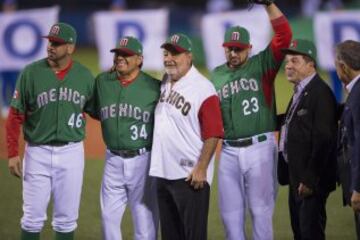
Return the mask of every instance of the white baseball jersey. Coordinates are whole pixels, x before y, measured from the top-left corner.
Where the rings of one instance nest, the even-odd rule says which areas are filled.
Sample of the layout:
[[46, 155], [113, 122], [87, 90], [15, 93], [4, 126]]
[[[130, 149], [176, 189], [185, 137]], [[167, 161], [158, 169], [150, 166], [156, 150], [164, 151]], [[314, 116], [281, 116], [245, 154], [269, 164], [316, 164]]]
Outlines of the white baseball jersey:
[[[203, 145], [201, 130], [198, 114], [203, 102], [212, 96], [216, 95], [215, 89], [211, 82], [198, 72], [198, 71], [193, 65], [185, 76], [184, 76], [171, 87], [170, 79], [165, 79], [161, 87], [161, 95], [155, 111], [155, 121], [153, 143], [151, 159], [150, 174], [152, 176], [173, 180], [185, 178], [189, 175], [193, 168], [197, 163], [200, 156]], [[207, 180], [210, 185], [213, 177], [213, 165], [214, 155], [209, 164], [207, 171]]]

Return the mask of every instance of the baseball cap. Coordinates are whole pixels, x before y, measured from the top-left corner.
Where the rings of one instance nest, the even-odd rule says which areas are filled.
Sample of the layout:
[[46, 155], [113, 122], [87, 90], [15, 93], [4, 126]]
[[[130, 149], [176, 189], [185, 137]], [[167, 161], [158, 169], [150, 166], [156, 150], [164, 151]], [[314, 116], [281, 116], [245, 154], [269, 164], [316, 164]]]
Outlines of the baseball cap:
[[77, 39], [77, 35], [76, 31], [73, 27], [68, 24], [64, 23], [55, 23], [51, 28], [48, 35], [42, 37], [49, 39], [49, 40], [61, 43], [66, 43], [75, 44]]
[[232, 47], [247, 48], [251, 46], [250, 43], [250, 37], [249, 33], [245, 28], [238, 26], [233, 26], [226, 30], [224, 37], [224, 42], [222, 46], [225, 47]]
[[317, 54], [316, 48], [313, 42], [308, 40], [302, 39], [293, 39], [291, 43], [289, 47], [290, 48], [281, 49], [281, 51], [285, 54], [296, 54], [305, 55], [311, 58], [316, 62]]
[[169, 48], [173, 50], [175, 50], [180, 53], [185, 52], [192, 52], [192, 43], [189, 37], [184, 34], [180, 33], [176, 33], [167, 38], [166, 42], [161, 45], [161, 49], [162, 48], [169, 50]]
[[129, 56], [138, 55], [142, 55], [143, 53], [143, 49], [142, 45], [139, 41], [139, 40], [134, 37], [128, 36], [124, 36], [118, 41], [115, 48], [110, 50], [110, 52], [119, 52], [124, 53]]

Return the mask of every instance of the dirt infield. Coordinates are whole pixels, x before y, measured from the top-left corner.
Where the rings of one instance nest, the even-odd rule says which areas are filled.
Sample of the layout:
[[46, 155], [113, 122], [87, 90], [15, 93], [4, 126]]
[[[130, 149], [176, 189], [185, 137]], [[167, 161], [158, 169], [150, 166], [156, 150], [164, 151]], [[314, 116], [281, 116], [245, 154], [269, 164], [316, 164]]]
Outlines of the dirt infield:
[[[85, 145], [85, 153], [86, 159], [104, 159], [104, 152], [105, 146], [102, 137], [101, 133], [100, 124], [96, 121], [87, 116], [87, 121]], [[7, 159], [7, 150], [5, 138], [5, 119], [0, 118], [0, 159]], [[21, 134], [20, 141], [20, 153], [22, 156], [24, 147], [24, 142]]]

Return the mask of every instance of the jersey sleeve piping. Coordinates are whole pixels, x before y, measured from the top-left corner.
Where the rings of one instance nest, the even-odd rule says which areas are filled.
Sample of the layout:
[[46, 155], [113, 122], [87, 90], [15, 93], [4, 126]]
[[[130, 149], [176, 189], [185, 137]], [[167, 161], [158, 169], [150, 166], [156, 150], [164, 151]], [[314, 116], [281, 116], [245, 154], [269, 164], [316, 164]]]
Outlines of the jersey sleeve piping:
[[23, 123], [25, 118], [23, 113], [19, 112], [18, 110], [13, 107], [11, 107], [9, 113], [6, 123], [6, 137], [8, 152], [8, 158], [11, 158], [19, 155], [18, 151], [19, 143], [18, 141], [20, 133], [20, 128]]
[[281, 49], [289, 47], [290, 43], [291, 43], [292, 33], [290, 25], [286, 17], [285, 16], [281, 16], [281, 17], [275, 19], [271, 21], [272, 27], [275, 33], [271, 41], [270, 45], [275, 61], [279, 63], [283, 60], [284, 56], [284, 55], [281, 51]]

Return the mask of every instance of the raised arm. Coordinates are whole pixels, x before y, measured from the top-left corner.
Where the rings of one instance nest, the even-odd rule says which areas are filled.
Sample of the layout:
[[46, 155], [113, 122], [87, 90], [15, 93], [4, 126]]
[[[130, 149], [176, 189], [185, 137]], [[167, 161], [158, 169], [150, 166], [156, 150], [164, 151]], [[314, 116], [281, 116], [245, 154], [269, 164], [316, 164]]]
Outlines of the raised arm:
[[270, 46], [272, 50], [275, 60], [278, 62], [282, 61], [284, 56], [281, 52], [281, 49], [289, 47], [292, 37], [292, 33], [290, 25], [286, 17], [276, 5], [277, 4], [271, 3], [270, 5], [265, 7], [266, 10], [269, 16], [274, 33], [274, 35], [271, 41]]

